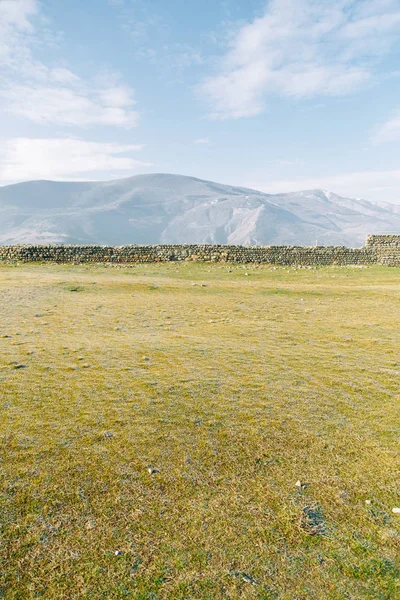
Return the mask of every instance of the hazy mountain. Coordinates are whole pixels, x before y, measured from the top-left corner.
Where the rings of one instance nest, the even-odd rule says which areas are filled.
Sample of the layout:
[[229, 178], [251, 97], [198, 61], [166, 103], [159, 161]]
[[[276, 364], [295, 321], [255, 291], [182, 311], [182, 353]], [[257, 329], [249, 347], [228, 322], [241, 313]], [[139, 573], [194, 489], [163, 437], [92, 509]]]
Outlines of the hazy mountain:
[[113, 181], [76, 183], [67, 182], [35, 181], [0, 187], [0, 244], [37, 243], [147, 244], [156, 243], [225, 243], [250, 245], [287, 244], [314, 245], [317, 239], [320, 245], [335, 245], [362, 246], [368, 233], [400, 233], [400, 211], [398, 207], [385, 203], [376, 204], [358, 199], [343, 198], [333, 193], [320, 190], [272, 195], [244, 188], [234, 187], [177, 175], [155, 174], [137, 176]]

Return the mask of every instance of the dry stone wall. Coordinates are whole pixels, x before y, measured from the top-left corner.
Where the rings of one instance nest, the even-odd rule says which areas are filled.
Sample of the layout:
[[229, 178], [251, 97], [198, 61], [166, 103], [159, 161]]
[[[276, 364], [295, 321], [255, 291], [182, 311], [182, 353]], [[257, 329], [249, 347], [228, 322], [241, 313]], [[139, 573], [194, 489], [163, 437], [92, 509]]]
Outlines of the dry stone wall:
[[400, 266], [400, 236], [369, 236], [365, 248], [349, 248], [342, 246], [311, 247], [297, 246], [247, 246], [225, 245], [138, 245], [116, 246], [76, 245], [32, 245], [0, 246], [0, 261], [13, 262], [39, 262], [48, 261], [58, 263], [139, 263], [181, 261], [249, 263], [265, 263], [279, 265], [317, 266], [334, 265], [359, 265], [382, 264], [393, 266]]
[[376, 248], [377, 254], [377, 263], [386, 266], [395, 266], [400, 267], [400, 235], [370, 235], [367, 237], [366, 248]]

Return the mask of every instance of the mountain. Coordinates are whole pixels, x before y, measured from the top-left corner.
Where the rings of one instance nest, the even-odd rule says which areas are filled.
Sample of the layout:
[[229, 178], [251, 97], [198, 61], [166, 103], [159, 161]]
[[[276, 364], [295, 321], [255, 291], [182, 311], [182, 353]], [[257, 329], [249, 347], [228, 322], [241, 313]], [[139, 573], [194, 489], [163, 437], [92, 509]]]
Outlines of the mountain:
[[368, 233], [400, 233], [400, 209], [387, 203], [376, 204], [360, 199], [343, 198], [331, 192], [316, 190], [272, 195], [249, 189], [224, 185], [185, 176], [162, 174], [136, 176], [115, 181], [74, 183], [70, 182], [34, 181], [0, 187], [0, 244], [46, 243], [100, 244], [104, 245], [198, 243], [261, 245], [289, 244], [301, 245], [329, 245], [363, 246]]

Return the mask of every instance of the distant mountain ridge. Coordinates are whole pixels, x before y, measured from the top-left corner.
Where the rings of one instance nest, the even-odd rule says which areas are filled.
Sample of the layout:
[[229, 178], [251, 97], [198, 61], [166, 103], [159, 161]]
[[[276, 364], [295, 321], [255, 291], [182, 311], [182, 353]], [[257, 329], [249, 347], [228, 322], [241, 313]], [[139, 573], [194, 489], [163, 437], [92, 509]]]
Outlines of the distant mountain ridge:
[[121, 245], [126, 244], [163, 244], [202, 243], [260, 245], [343, 245], [355, 247], [363, 246], [368, 233], [400, 233], [400, 207], [383, 202], [375, 203], [353, 198], [344, 198], [329, 191], [315, 190], [272, 195], [245, 188], [230, 186], [179, 175], [155, 174], [137, 176], [105, 182], [76, 182], [34, 181], [0, 187], [0, 244], [55, 243]]

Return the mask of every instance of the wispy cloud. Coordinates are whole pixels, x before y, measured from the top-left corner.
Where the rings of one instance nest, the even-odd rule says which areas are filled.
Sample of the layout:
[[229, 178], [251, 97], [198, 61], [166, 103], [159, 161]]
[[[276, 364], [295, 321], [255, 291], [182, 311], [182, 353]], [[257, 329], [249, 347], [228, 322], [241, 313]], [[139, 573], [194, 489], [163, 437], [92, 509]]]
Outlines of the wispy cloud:
[[18, 67], [22, 62], [26, 63], [32, 60], [31, 54], [29, 50], [29, 40], [34, 31], [34, 27], [31, 21], [38, 13], [39, 9], [37, 0], [0, 0], [0, 69], [10, 69]]
[[310, 177], [295, 177], [286, 179], [266, 181], [254, 181], [245, 183], [248, 186], [269, 193], [276, 193], [297, 191], [315, 189], [328, 189], [344, 196], [357, 197], [362, 197], [368, 200], [393, 202], [400, 203], [400, 169], [393, 170], [370, 170], [341, 173], [333, 175]]
[[40, 15], [40, 6], [38, 0], [0, 0], [0, 99], [2, 110], [39, 124], [83, 126], [94, 125], [109, 125], [127, 128], [134, 126], [138, 120], [138, 112], [133, 108], [135, 104], [133, 89], [120, 83], [118, 76], [112, 75], [107, 78], [85, 81], [77, 74], [63, 65], [58, 67], [50, 66], [35, 58], [32, 48], [44, 37], [37, 20]]
[[199, 138], [194, 140], [194, 144], [197, 145], [206, 145], [210, 143], [210, 139], [206, 137], [202, 137], [204, 138]]
[[128, 88], [118, 87], [99, 89], [80, 80], [61, 86], [48, 81], [45, 85], [37, 83], [11, 84], [4, 89], [0, 91], [0, 97], [4, 102], [4, 110], [39, 124], [72, 125], [86, 127], [92, 125], [108, 125], [124, 127], [131, 127], [137, 124], [138, 114], [131, 108], [135, 102], [132, 97], [132, 92]]
[[236, 118], [254, 116], [264, 111], [266, 97], [270, 94], [301, 98], [323, 95], [346, 95], [369, 83], [373, 78], [375, 64], [390, 48], [394, 38], [399, 35], [400, 9], [399, 0], [338, 0], [334, 3], [323, 0], [270, 0], [262, 16], [239, 28], [229, 45], [227, 52], [220, 60], [216, 74], [206, 79], [199, 87], [199, 91], [209, 102], [212, 116], [216, 118]]
[[86, 175], [103, 171], [112, 176], [135, 172], [151, 165], [134, 159], [132, 157], [119, 155], [135, 152], [141, 149], [141, 145], [135, 145], [95, 142], [74, 138], [50, 138], [43, 139], [21, 138], [14, 138], [2, 144], [0, 154], [0, 180], [4, 183], [32, 179], [75, 179]]
[[[32, 31], [32, 26], [28, 17], [30, 17], [38, 12], [38, 5], [37, 0], [0, 0], [0, 7], [2, 19], [1, 18], [0, 25], [4, 40], [10, 28], [15, 26], [19, 31]], [[7, 35], [14, 35], [13, 30]]]
[[382, 143], [395, 141], [400, 139], [400, 111], [387, 121], [377, 127], [374, 133], [371, 138], [371, 141], [377, 143]]

